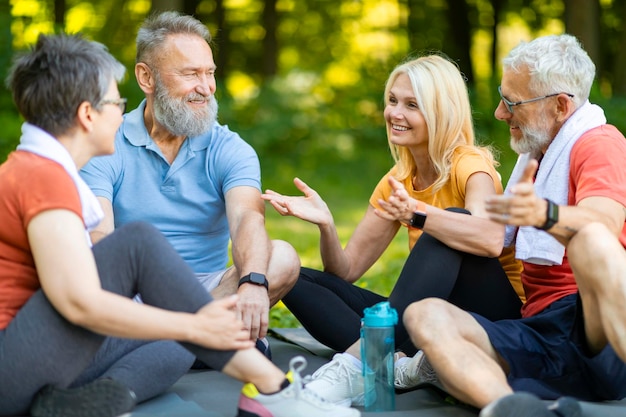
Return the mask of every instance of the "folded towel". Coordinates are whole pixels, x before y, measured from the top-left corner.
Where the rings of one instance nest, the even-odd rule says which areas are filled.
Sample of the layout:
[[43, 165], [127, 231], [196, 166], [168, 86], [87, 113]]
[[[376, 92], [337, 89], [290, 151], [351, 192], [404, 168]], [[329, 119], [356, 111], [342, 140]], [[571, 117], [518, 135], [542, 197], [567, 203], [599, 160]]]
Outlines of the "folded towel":
[[[571, 149], [578, 139], [587, 131], [607, 123], [602, 108], [587, 101], [571, 115], [559, 131], [547, 150], [540, 163], [534, 184], [536, 193], [539, 197], [549, 199], [559, 205], [568, 205], [568, 196], [570, 159]], [[510, 246], [515, 242], [516, 258], [532, 263], [542, 265], [561, 265], [565, 250], [564, 246], [549, 234], [530, 226], [519, 227], [506, 225], [505, 246]], [[533, 156], [527, 153], [519, 156], [505, 190], [505, 194], [510, 193], [510, 188], [517, 183], [527, 163]]]
[[20, 139], [20, 143], [17, 148], [18, 150], [30, 152], [54, 161], [63, 166], [75, 183], [79, 194], [82, 207], [83, 220], [86, 227], [87, 240], [91, 246], [88, 232], [100, 223], [104, 216], [101, 206], [96, 197], [91, 190], [78, 173], [76, 165], [68, 151], [57, 139], [38, 127], [25, 122], [22, 126], [22, 135]]

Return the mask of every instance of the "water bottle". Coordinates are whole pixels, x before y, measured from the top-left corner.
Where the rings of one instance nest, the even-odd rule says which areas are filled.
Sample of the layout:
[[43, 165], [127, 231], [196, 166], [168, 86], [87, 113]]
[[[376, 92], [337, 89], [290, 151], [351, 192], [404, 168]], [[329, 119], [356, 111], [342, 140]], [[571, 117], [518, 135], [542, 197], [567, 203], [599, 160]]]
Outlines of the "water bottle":
[[370, 412], [395, 411], [394, 366], [394, 356], [395, 346], [394, 327], [398, 321], [397, 311], [390, 306], [389, 302], [382, 302], [364, 310], [364, 316], [361, 322], [361, 357], [363, 366], [365, 411]]

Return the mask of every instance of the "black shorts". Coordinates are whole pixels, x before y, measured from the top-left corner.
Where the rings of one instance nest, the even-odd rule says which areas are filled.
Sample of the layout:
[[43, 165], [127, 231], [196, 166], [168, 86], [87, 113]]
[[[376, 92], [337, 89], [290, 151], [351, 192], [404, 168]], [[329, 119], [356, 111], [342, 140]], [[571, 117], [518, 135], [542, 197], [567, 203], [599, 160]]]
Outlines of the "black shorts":
[[581, 302], [577, 294], [572, 294], [553, 303], [539, 314], [522, 319], [492, 322], [476, 314], [471, 314], [486, 331], [494, 348], [510, 366], [509, 383], [515, 391], [524, 391], [533, 393], [545, 399], [555, 399], [565, 395], [588, 401], [617, 400], [626, 397], [626, 366], [609, 345], [599, 353], [591, 356], [587, 348]]

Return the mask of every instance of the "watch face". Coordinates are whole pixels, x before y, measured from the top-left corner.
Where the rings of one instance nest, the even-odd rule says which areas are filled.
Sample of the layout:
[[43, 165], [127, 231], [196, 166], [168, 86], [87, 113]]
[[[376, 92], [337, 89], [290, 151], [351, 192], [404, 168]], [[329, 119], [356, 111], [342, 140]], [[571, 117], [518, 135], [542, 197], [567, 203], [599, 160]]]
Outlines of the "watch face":
[[265, 283], [265, 276], [261, 274], [252, 272], [254, 273], [250, 273], [250, 282], [259, 285], [264, 285]]
[[414, 214], [410, 222], [411, 227], [420, 229], [423, 228], [426, 220], [426, 213], [420, 212], [414, 212]]
[[242, 284], [248, 283], [264, 287], [269, 290], [269, 284], [264, 274], [252, 272], [245, 276], [240, 279], [238, 284], [239, 288]]

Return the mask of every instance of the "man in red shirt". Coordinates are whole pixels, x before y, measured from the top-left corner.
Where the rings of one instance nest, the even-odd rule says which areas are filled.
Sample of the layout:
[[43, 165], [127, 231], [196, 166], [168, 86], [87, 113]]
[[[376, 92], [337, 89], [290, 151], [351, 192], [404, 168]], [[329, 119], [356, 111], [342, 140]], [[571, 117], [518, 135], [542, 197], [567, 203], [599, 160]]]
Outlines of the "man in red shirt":
[[[569, 35], [543, 37], [518, 45], [505, 59], [500, 91], [501, 99], [494, 116], [510, 125], [511, 147], [520, 155], [504, 196], [491, 196], [486, 203], [490, 219], [507, 225], [505, 244], [515, 244], [517, 258], [523, 261], [522, 282], [528, 299], [522, 310], [522, 319], [492, 322], [476, 314], [465, 312], [442, 300], [430, 299], [412, 304], [404, 313], [404, 322], [415, 345], [423, 350], [444, 388], [457, 398], [482, 409], [480, 417], [566, 417], [580, 415], [580, 405], [571, 397], [591, 401], [614, 400], [626, 397], [626, 340], [618, 334], [624, 327], [625, 283], [616, 267], [626, 263], [622, 244], [626, 241], [626, 139], [616, 128], [607, 124], [602, 109], [587, 100], [595, 74], [595, 66], [577, 40]], [[596, 269], [596, 256], [605, 261]], [[557, 400], [547, 405], [541, 399]]]

